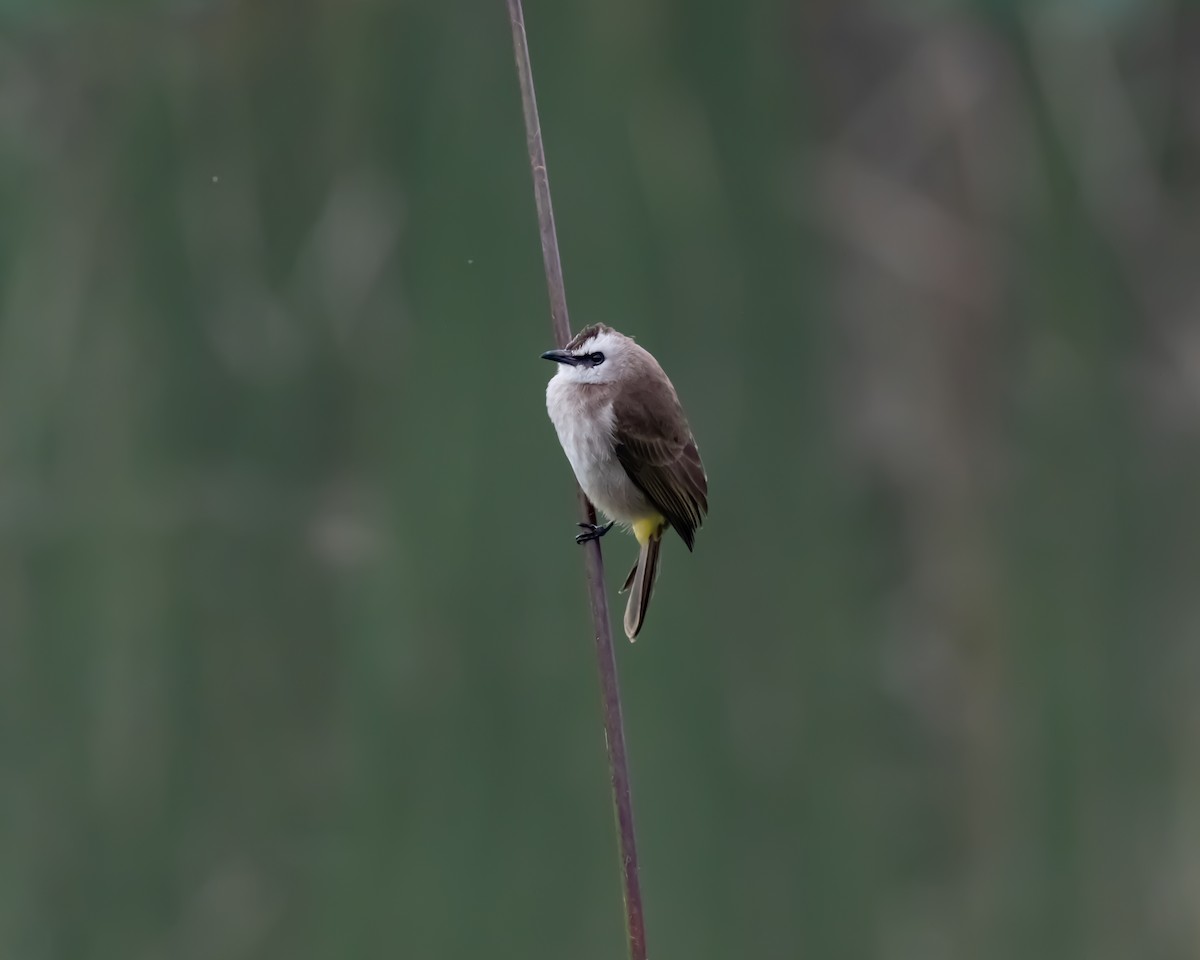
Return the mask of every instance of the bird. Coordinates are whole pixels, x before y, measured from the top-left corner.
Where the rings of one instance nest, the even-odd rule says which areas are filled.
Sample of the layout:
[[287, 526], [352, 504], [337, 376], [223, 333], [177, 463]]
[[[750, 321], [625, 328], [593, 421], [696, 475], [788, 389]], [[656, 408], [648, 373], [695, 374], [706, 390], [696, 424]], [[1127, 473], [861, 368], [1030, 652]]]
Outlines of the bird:
[[558, 366], [546, 390], [547, 412], [578, 482], [587, 497], [609, 520], [604, 524], [581, 523], [577, 544], [601, 538], [617, 523], [631, 531], [639, 544], [639, 556], [621, 590], [630, 590], [623, 625], [629, 641], [635, 641], [642, 627], [657, 574], [662, 539], [668, 527], [674, 530], [692, 552], [696, 534], [708, 512], [707, 477], [691, 428], [671, 381], [653, 355], [628, 336], [600, 322], [582, 329], [565, 347], [540, 354]]

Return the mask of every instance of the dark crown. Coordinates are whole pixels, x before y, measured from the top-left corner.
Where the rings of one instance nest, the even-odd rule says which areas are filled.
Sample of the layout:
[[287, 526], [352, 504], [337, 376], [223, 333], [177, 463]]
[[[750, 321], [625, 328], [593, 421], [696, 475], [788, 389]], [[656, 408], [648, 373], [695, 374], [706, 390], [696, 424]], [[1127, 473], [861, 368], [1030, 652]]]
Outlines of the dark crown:
[[597, 323], [584, 328], [568, 343], [564, 349], [568, 351], [575, 351], [581, 348], [583, 344], [596, 335], [607, 332], [612, 332], [613, 329], [602, 323]]

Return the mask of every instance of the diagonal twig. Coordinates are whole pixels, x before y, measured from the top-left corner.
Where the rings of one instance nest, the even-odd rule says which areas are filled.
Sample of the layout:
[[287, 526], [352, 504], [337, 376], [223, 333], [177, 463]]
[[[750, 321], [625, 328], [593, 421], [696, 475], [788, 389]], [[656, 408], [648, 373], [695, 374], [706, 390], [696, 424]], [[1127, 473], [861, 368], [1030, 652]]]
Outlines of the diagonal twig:
[[[646, 960], [646, 951], [643, 909], [640, 888], [632, 803], [618, 680], [607, 599], [601, 548], [598, 539], [584, 544], [587, 580], [601, 690], [604, 725], [619, 851], [630, 960]], [[507, 0], [523, 109], [554, 336], [558, 347], [564, 347], [571, 338], [571, 333], [540, 125], [535, 95], [521, 0]], [[578, 494], [582, 519], [594, 525], [597, 518], [594, 508], [580, 489]]]

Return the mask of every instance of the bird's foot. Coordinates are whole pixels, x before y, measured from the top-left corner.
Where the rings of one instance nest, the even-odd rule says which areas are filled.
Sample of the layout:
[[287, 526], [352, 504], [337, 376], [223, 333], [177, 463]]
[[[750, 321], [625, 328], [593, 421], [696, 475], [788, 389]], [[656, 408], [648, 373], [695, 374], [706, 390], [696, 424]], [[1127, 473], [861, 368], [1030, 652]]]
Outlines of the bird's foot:
[[605, 524], [579, 523], [577, 525], [586, 531], [580, 534], [575, 537], [575, 543], [580, 544], [599, 539], [609, 532], [614, 525], [614, 521], [610, 521]]

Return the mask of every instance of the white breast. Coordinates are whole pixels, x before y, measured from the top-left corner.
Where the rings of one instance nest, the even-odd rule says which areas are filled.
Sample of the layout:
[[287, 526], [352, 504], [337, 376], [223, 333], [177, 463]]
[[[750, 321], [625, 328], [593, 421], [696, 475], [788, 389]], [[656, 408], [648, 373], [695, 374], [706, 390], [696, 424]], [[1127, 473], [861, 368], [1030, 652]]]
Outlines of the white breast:
[[547, 410], [557, 432], [560, 442], [581, 487], [592, 502], [610, 518], [627, 524], [656, 512], [642, 493], [630, 480], [614, 451], [613, 434], [614, 419], [612, 403], [606, 401], [596, 402], [596, 394], [588, 392], [589, 388], [555, 375], [547, 386]]

